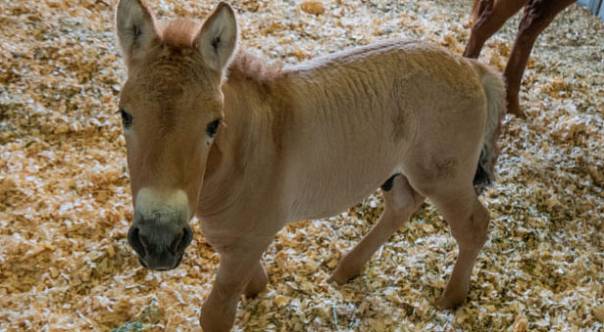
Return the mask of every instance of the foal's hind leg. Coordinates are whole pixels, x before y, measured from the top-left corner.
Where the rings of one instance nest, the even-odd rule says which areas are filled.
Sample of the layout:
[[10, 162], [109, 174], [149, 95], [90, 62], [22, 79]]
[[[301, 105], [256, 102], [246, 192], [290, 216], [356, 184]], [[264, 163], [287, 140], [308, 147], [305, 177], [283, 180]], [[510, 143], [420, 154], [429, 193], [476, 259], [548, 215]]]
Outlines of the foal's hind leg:
[[442, 214], [449, 225], [452, 234], [458, 243], [459, 253], [453, 271], [443, 294], [437, 303], [439, 307], [448, 309], [458, 307], [464, 300], [468, 292], [472, 270], [476, 259], [487, 238], [489, 218], [488, 211], [479, 201], [471, 185], [465, 187], [446, 191], [451, 187], [443, 186], [445, 191], [436, 191], [428, 196]]
[[400, 175], [393, 178], [392, 188], [384, 188], [384, 194], [385, 208], [378, 222], [366, 236], [347, 254], [342, 258], [331, 278], [339, 284], [342, 284], [359, 275], [366, 263], [380, 246], [397, 230], [402, 226], [419, 207], [424, 200], [424, 198], [412, 189], [404, 176]]

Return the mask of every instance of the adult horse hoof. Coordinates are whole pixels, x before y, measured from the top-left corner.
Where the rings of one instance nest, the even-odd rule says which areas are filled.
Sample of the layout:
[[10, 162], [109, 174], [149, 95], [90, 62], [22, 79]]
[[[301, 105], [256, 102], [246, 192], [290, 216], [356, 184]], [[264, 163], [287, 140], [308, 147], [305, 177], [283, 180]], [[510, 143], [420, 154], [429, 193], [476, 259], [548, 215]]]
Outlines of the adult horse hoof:
[[507, 113], [511, 114], [521, 119], [526, 119], [526, 115], [521, 108], [517, 99], [508, 100], [507, 103]]

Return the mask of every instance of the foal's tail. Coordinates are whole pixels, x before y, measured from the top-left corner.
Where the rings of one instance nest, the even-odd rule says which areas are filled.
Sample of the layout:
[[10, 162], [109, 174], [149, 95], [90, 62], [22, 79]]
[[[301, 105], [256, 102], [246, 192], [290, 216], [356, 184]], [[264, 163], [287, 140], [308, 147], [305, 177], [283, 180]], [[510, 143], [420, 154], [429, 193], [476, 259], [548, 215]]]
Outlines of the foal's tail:
[[477, 192], [480, 193], [495, 180], [495, 166], [499, 152], [497, 142], [503, 117], [506, 111], [506, 89], [504, 81], [501, 75], [493, 69], [476, 61], [471, 60], [480, 77], [487, 101], [487, 119], [486, 126], [483, 138], [483, 144], [477, 168], [473, 182]]

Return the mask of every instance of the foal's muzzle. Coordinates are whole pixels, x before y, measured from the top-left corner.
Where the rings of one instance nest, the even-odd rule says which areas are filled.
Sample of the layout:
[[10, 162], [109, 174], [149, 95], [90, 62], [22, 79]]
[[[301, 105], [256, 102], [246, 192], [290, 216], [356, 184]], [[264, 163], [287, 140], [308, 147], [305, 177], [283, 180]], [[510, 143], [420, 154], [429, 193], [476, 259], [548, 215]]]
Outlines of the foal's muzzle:
[[138, 221], [137, 219], [128, 232], [128, 242], [137, 253], [141, 264], [145, 267], [154, 270], [163, 271], [173, 269], [177, 267], [181, 261], [186, 247], [192, 242], [192, 232], [189, 225], [179, 226], [174, 224], [164, 223], [159, 223], [155, 221]]
[[138, 191], [135, 202], [134, 221], [128, 233], [128, 240], [133, 249], [137, 252], [141, 264], [146, 268], [163, 271], [176, 268], [182, 259], [185, 249], [192, 242], [192, 232], [188, 223], [190, 216], [187, 194], [181, 190], [158, 190], [145, 186]]

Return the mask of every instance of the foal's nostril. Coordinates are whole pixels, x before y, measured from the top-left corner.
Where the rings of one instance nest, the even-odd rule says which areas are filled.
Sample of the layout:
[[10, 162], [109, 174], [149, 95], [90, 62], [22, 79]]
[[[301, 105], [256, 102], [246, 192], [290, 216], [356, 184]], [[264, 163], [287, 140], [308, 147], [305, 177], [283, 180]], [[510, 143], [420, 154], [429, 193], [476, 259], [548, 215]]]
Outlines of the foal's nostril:
[[171, 244], [169, 248], [170, 252], [173, 254], [175, 254], [182, 251], [189, 245], [192, 240], [192, 233], [189, 227], [188, 226], [184, 228], [183, 228], [182, 232], [178, 234], [176, 238]]
[[180, 244], [179, 250], [184, 250], [192, 241], [193, 236], [191, 228], [187, 225], [183, 230], [183, 239]]
[[176, 254], [183, 240], [185, 235], [184, 232], [180, 232], [177, 236], [172, 242], [169, 247], [169, 249], [172, 254]]
[[131, 227], [128, 233], [128, 241], [135, 251], [140, 255], [144, 256], [145, 254], [145, 248], [144, 244], [141, 240], [139, 232], [139, 229], [136, 227]]
[[150, 268], [149, 267], [145, 261], [139, 256], [139, 261], [142, 266], [146, 268]]
[[139, 240], [142, 246], [145, 253], [148, 253], [149, 247], [149, 243], [145, 237], [141, 234], [139, 234]]

